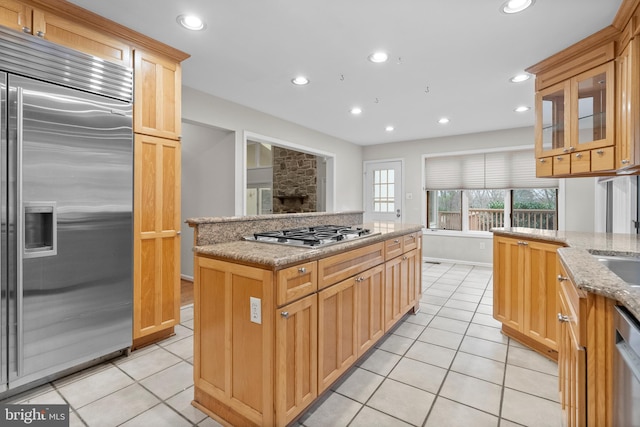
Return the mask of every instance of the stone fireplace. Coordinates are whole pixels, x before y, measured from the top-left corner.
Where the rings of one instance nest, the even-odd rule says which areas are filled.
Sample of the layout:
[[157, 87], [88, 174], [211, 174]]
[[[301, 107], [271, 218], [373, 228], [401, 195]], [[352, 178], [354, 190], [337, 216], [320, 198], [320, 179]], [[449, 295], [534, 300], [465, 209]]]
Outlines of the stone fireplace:
[[315, 155], [300, 152], [280, 147], [273, 146], [273, 213], [290, 213], [315, 212], [317, 208], [317, 159]]

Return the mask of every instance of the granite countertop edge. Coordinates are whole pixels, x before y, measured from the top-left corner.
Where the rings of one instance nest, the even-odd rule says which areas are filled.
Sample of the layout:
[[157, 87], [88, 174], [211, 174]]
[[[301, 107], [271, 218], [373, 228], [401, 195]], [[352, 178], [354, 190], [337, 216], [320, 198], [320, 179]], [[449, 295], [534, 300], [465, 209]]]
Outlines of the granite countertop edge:
[[358, 239], [317, 248], [305, 248], [275, 244], [250, 241], [234, 241], [203, 246], [195, 246], [193, 250], [197, 255], [203, 255], [215, 258], [255, 265], [259, 265], [274, 270], [297, 264], [322, 258], [350, 250], [384, 241], [391, 238], [397, 237], [422, 230], [422, 226], [413, 224], [402, 224], [391, 229], [383, 230], [369, 224], [363, 225], [372, 228], [375, 234]]
[[566, 247], [559, 248], [557, 252], [569, 276], [578, 289], [607, 297], [616, 300], [626, 307], [636, 318], [640, 320], [640, 289], [631, 287], [604, 265], [593, 255], [635, 257], [640, 258], [640, 239], [634, 235], [605, 233], [564, 232], [523, 228], [497, 228], [492, 230], [495, 234], [504, 236], [530, 238], [562, 244]]
[[185, 221], [188, 225], [193, 226], [201, 224], [219, 223], [242, 222], [260, 221], [278, 219], [283, 219], [311, 217], [333, 216], [351, 214], [362, 214], [364, 211], [341, 211], [337, 212], [317, 212], [297, 213], [261, 215], [239, 216], [207, 217], [201, 217], [189, 218]]

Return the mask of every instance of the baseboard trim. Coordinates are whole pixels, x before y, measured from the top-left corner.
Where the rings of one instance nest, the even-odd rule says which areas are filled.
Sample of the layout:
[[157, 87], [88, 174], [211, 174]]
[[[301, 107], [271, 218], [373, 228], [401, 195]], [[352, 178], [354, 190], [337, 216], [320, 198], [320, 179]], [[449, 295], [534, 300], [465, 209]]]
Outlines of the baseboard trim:
[[468, 261], [452, 259], [437, 258], [429, 257], [422, 257], [423, 263], [440, 263], [457, 264], [470, 265], [482, 267], [491, 267], [494, 265], [491, 263], [484, 263]]

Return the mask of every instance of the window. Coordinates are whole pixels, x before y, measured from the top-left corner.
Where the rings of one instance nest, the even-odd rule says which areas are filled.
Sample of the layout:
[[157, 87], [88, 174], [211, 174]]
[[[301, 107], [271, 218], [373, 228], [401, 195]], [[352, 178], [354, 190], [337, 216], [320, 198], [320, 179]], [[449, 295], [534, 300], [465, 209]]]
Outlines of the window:
[[557, 193], [558, 181], [554, 179], [536, 179], [535, 174], [535, 159], [533, 150], [520, 150], [489, 153], [479, 153], [425, 157], [425, 188], [427, 192], [427, 223], [429, 228], [436, 229], [489, 232], [492, 228], [505, 226], [549, 229], [557, 229]]
[[395, 198], [394, 190], [395, 188], [395, 169], [382, 169], [380, 170], [375, 170], [374, 175], [374, 200], [373, 198], [374, 206], [374, 212], [394, 212], [395, 208], [394, 202]]
[[462, 230], [462, 191], [456, 190], [439, 190], [427, 192], [428, 196], [427, 200], [428, 206], [428, 218], [427, 220], [428, 228], [432, 228], [450, 230]]
[[511, 225], [514, 227], [521, 227], [556, 230], [557, 228], [557, 190], [553, 189], [521, 189], [512, 191], [512, 206]]

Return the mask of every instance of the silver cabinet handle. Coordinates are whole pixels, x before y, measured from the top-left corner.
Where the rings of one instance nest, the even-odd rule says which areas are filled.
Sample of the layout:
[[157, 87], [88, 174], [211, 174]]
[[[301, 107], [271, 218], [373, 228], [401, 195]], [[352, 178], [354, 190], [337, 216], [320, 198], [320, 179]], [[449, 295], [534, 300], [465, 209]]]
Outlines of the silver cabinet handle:
[[576, 159], [577, 158], [579, 159], [583, 157], [583, 154], [581, 153], [577, 153], [576, 155]]
[[563, 313], [558, 313], [557, 316], [558, 321], [561, 322], [568, 322], [570, 321], [569, 316], [565, 315], [561, 314]]
[[302, 274], [306, 273], [306, 271], [307, 271], [305, 267], [300, 267], [299, 269], [298, 267], [298, 272]]
[[569, 280], [568, 277], [563, 276], [559, 274], [557, 277], [557, 279], [560, 283], [561, 282]]
[[568, 148], [564, 148], [563, 151], [563, 153], [565, 153], [569, 152], [569, 149]]
[[576, 149], [574, 146], [570, 146], [572, 147], [569, 147], [569, 151], [572, 152]]
[[181, 231], [177, 231], [176, 234], [177, 235], [181, 235]]
[[41, 38], [44, 38], [45, 34], [43, 31], [37, 31], [36, 35]]
[[283, 311], [282, 313], [281, 311], [281, 317], [282, 317], [286, 319], [290, 318], [289, 317], [289, 313], [287, 311]]
[[25, 25], [22, 29], [23, 32], [29, 34], [31, 34], [31, 28], [26, 26]]
[[623, 164], [627, 164], [631, 162], [627, 159], [624, 159], [620, 162]]
[[527, 246], [528, 244], [528, 242], [522, 241], [518, 241], [517, 243], [518, 245]]
[[546, 161], [546, 159], [542, 158], [543, 159], [539, 159], [540, 164], [541, 163], [545, 163]]
[[401, 259], [406, 260], [409, 258], [407, 256], [402, 256], [404, 257]]
[[558, 156], [555, 158], [559, 161], [565, 160], [564, 159], [564, 157], [560, 156]]
[[600, 155], [603, 155], [604, 154], [604, 150], [597, 150], [596, 153]]
[[360, 282], [364, 281], [365, 279], [365, 278], [361, 276], [356, 278], [355, 277], [355, 282], [359, 283]]
[[397, 243], [399, 243], [399, 241], [400, 240], [396, 239], [392, 242]]

